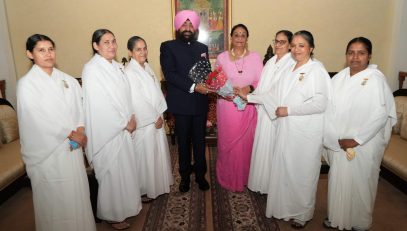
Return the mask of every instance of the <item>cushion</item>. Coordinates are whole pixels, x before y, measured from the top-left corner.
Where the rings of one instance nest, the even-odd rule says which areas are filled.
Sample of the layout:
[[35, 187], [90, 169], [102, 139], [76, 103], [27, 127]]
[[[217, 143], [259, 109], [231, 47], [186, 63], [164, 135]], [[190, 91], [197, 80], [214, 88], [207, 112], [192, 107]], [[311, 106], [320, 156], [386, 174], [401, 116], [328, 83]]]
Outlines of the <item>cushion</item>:
[[382, 164], [387, 169], [391, 171], [398, 176], [404, 180], [407, 181], [407, 157], [406, 153], [407, 147], [407, 141], [403, 140], [399, 135], [392, 135], [388, 146], [386, 150], [385, 151]]
[[405, 140], [407, 140], [407, 112], [404, 112], [402, 116], [402, 119], [400, 129], [400, 137], [404, 139]]
[[1, 106], [0, 104], [0, 120], [5, 118], [16, 117], [17, 115], [15, 111], [12, 106], [10, 106], [6, 104], [2, 104]]
[[0, 151], [0, 191], [25, 173], [25, 169], [20, 152], [20, 144], [19, 139], [8, 144], [4, 144]]
[[17, 118], [13, 117], [9, 118], [8, 118], [0, 120], [0, 125], [2, 136], [2, 142], [5, 143], [9, 143], [19, 138]]
[[403, 117], [402, 118], [403, 113], [397, 111], [396, 114], [397, 112], [397, 123], [393, 126], [392, 131], [393, 134], [400, 134], [400, 130], [401, 124]]
[[395, 97], [395, 101], [397, 116], [397, 122], [395, 126], [393, 128], [393, 133], [396, 134], [400, 134], [400, 131], [404, 115], [407, 114], [407, 96], [397, 96], [399, 97]]
[[0, 132], [1, 142], [6, 143], [8, 143], [19, 138], [18, 129], [17, 115], [13, 108], [7, 105], [0, 105]]

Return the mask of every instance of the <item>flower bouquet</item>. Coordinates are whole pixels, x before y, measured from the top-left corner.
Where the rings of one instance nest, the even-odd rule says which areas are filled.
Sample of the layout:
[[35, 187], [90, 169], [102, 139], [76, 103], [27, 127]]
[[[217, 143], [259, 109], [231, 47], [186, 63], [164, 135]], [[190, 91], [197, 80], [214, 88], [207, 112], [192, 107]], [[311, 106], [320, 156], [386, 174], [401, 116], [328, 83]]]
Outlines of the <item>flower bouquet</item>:
[[215, 70], [210, 73], [206, 80], [206, 86], [210, 89], [214, 90], [221, 96], [225, 98], [232, 98], [234, 103], [237, 107], [238, 110], [240, 111], [244, 110], [246, 106], [246, 102], [238, 96], [235, 95], [233, 91], [233, 87], [231, 82], [227, 77], [223, 71], [221, 66], [218, 66]]
[[193, 82], [197, 84], [200, 83], [204, 83], [208, 75], [211, 71], [211, 67], [210, 62], [206, 59], [202, 59], [195, 63], [189, 71], [188, 76]]

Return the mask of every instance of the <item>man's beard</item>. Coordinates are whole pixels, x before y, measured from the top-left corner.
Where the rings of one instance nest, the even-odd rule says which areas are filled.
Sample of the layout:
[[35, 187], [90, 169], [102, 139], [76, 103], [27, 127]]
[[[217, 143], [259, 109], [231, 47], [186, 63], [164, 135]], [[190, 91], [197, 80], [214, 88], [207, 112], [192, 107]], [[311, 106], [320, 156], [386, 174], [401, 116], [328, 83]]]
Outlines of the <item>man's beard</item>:
[[187, 31], [179, 32], [181, 31], [176, 31], [176, 38], [177, 38], [185, 42], [189, 42], [196, 41], [197, 39], [197, 33], [195, 32]]

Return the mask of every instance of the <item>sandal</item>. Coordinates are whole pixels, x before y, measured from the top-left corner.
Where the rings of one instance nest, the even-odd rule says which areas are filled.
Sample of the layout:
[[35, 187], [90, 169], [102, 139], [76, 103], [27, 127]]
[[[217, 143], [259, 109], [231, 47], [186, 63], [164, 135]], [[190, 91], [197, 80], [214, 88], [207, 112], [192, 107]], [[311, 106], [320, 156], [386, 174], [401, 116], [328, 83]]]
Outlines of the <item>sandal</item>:
[[359, 228], [355, 227], [352, 227], [352, 231], [367, 231], [364, 229]]
[[325, 218], [322, 224], [323, 224], [324, 228], [329, 229], [336, 229], [335, 226], [334, 228], [328, 218]]
[[141, 198], [141, 202], [144, 203], [149, 203], [153, 201], [155, 199], [151, 198], [150, 198], [146, 196], [142, 196]]
[[307, 222], [306, 221], [302, 221], [295, 219], [291, 221], [291, 227], [294, 229], [302, 229], [306, 226]]
[[109, 221], [106, 223], [109, 223], [113, 229], [118, 230], [125, 230], [129, 228], [130, 228], [130, 224], [125, 221], [119, 222], [113, 222]]

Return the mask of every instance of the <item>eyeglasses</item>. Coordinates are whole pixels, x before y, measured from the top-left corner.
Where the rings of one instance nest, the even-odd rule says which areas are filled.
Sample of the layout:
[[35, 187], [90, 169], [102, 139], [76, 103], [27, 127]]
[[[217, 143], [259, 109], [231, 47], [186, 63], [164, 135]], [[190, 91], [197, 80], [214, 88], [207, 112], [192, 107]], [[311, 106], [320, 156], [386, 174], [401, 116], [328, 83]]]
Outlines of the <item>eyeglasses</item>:
[[281, 45], [281, 46], [286, 44], [288, 41], [286, 40], [279, 40], [275, 39], [274, 41], [273, 39], [273, 44], [276, 45]]

